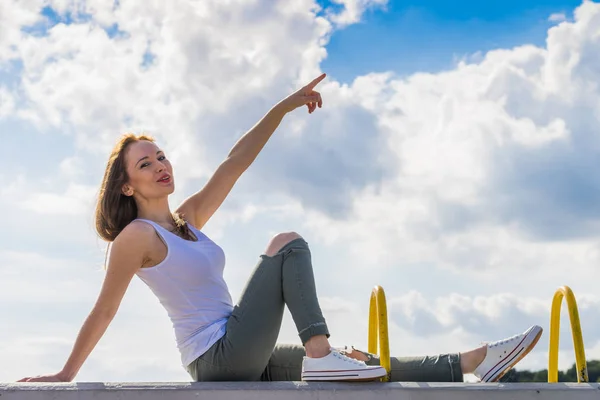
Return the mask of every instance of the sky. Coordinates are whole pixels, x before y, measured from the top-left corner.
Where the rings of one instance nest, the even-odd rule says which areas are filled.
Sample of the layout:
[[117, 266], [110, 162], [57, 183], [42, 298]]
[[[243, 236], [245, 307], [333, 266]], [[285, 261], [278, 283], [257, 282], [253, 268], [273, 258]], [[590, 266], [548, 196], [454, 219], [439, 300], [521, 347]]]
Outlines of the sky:
[[[146, 132], [156, 137], [174, 165], [177, 189], [170, 202], [172, 207], [203, 186], [238, 138], [281, 99], [322, 72], [329, 74], [320, 86], [325, 106], [312, 115], [298, 109], [288, 116], [203, 231], [226, 250], [225, 278], [235, 301], [272, 235], [293, 230], [303, 235], [311, 247], [320, 302], [332, 334], [332, 344], [366, 347], [369, 292], [374, 285], [383, 285], [388, 299], [391, 354], [405, 356], [458, 352], [541, 325], [546, 331], [535, 349], [518, 367], [538, 370], [547, 367], [550, 306], [556, 288], [569, 284], [577, 297], [588, 359], [600, 359], [600, 299], [596, 286], [600, 256], [600, 175], [595, 174], [600, 156], [600, 2], [543, 1], [463, 2], [372, 0], [255, 0], [146, 2], [139, 0], [9, 0], [0, 2], [0, 132], [4, 157], [0, 203], [3, 210], [0, 238], [0, 351], [2, 383], [61, 369], [102, 284], [106, 245], [94, 234], [93, 205], [110, 149], [122, 132]], [[78, 381], [190, 381], [180, 363], [169, 319], [150, 291], [137, 277], [131, 284], [114, 321], [77, 376]], [[563, 309], [559, 364], [563, 370], [575, 362], [567, 317]], [[287, 343], [300, 343], [288, 313], [278, 340]]]
[[[374, 6], [364, 10], [361, 20], [333, 34], [327, 46], [328, 56], [321, 64], [323, 69], [332, 73], [335, 78], [349, 84], [355, 76], [375, 71], [392, 71], [396, 74], [405, 76], [417, 72], [436, 72], [453, 68], [457, 59], [478, 53], [482, 53], [499, 48], [510, 48], [527, 43], [541, 46], [545, 44], [548, 29], [562, 19], [572, 16], [572, 11], [582, 2], [565, 0], [532, 2], [515, 0], [498, 2], [461, 1], [455, 2], [428, 0], [424, 1], [405, 1], [369, 2]], [[321, 5], [326, 8], [337, 3], [322, 1]], [[554, 14], [553, 20], [548, 19]]]

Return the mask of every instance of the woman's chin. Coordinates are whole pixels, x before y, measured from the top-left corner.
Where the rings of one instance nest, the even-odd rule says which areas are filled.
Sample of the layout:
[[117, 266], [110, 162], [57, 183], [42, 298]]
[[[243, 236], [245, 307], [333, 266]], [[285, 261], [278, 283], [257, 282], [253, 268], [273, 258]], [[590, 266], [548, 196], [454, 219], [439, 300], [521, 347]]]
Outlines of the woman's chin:
[[174, 191], [175, 190], [174, 185], [172, 185], [168, 187], [163, 187], [153, 193], [154, 194], [149, 197], [154, 197], [159, 198], [171, 195]]

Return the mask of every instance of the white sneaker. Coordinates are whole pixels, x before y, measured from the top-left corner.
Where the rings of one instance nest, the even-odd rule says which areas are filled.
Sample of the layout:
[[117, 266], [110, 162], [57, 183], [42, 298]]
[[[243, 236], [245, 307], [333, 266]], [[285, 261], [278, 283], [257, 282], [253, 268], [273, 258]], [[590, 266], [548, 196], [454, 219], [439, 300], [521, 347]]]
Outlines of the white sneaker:
[[477, 377], [483, 382], [496, 382], [533, 349], [541, 336], [543, 330], [540, 326], [534, 325], [523, 333], [513, 336], [509, 338], [487, 344], [487, 353], [482, 363], [477, 367], [473, 373]]
[[379, 366], [367, 366], [365, 362], [353, 359], [342, 354], [333, 348], [327, 356], [320, 358], [314, 358], [304, 357], [302, 367], [302, 381], [369, 381], [384, 377], [387, 373], [383, 367]]
[[343, 355], [350, 354], [355, 350], [353, 346], [350, 346], [346, 345], [344, 346], [337, 346], [331, 347], [332, 352], [333, 351], [336, 351]]

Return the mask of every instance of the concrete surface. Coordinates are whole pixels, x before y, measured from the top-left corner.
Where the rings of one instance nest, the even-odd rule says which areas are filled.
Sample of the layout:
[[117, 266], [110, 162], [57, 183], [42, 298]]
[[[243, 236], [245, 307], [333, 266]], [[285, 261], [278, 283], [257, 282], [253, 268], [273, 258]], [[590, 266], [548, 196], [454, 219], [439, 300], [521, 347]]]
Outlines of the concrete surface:
[[384, 400], [473, 400], [477, 399], [552, 400], [600, 400], [600, 384], [559, 383], [555, 384], [529, 383], [486, 384], [476, 383], [467, 384], [461, 383], [318, 383], [296, 382], [206, 382], [204, 383], [61, 383], [57, 384], [7, 383], [0, 383], [0, 400], [162, 400], [206, 399], [217, 400], [245, 399], [252, 400], [340, 399], [349, 400], [379, 399]]

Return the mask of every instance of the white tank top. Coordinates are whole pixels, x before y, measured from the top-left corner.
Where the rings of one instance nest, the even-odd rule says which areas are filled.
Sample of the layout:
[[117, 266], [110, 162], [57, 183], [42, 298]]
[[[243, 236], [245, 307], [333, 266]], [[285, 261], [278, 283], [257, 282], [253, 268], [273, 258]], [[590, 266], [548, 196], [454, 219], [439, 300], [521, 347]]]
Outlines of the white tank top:
[[172, 322], [183, 367], [187, 366], [198, 357], [203, 354], [218, 340], [225, 334], [227, 321], [233, 309], [232, 300], [227, 286], [223, 278], [223, 271], [225, 264], [225, 254], [220, 247], [201, 232], [188, 224], [189, 229], [194, 233], [198, 240], [194, 241], [185, 240], [152, 221], [143, 219], [136, 219], [152, 225], [167, 247], [167, 254], [164, 260], [156, 266], [138, 269], [137, 276], [149, 286], [166, 310]]

